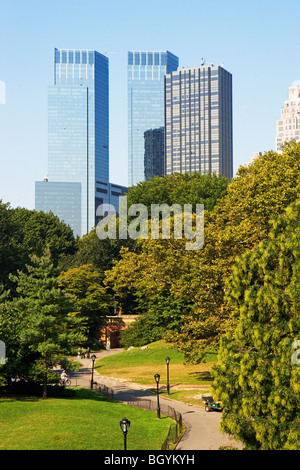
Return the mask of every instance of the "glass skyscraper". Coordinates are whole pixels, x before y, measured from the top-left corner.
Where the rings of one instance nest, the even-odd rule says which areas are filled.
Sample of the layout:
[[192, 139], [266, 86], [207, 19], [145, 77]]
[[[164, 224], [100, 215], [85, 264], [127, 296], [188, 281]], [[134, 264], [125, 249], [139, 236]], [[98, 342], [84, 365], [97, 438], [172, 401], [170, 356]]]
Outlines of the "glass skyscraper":
[[162, 52], [128, 51], [128, 187], [145, 180], [144, 171], [144, 133], [148, 130], [158, 128], [164, 126], [164, 79], [165, 75], [177, 70], [179, 61], [177, 57], [168, 51]]
[[187, 173], [194, 172], [223, 174], [231, 181], [233, 174], [232, 125], [232, 75], [220, 66], [202, 64], [201, 66], [181, 68], [176, 71], [166, 75], [165, 82], [165, 173], [170, 174], [174, 172]]
[[144, 134], [144, 147], [145, 151], [144, 156], [145, 180], [147, 181], [156, 176], [160, 176], [160, 177], [164, 175], [164, 127], [159, 127], [161, 128], [148, 130]]
[[92, 50], [70, 50], [54, 49], [54, 84], [48, 88], [48, 175], [43, 182], [36, 182], [36, 210], [52, 211], [73, 228], [75, 234], [81, 236], [89, 232], [96, 225], [96, 214], [97, 206], [104, 202], [109, 202], [108, 192], [102, 188], [109, 186], [109, 78], [108, 57]]

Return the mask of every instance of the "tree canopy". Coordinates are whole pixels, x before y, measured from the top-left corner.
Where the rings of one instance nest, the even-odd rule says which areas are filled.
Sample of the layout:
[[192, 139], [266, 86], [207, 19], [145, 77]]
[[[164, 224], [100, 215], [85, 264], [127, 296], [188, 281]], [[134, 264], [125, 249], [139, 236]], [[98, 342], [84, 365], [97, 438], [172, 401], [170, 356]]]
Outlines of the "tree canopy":
[[[187, 359], [193, 362], [201, 361], [207, 348], [218, 344], [220, 337], [233, 324], [228, 307], [224, 302], [225, 284], [237, 256], [251, 249], [262, 240], [268, 239], [272, 216], [282, 214], [287, 206], [297, 199], [300, 192], [300, 144], [285, 144], [282, 154], [271, 151], [264, 154], [247, 167], [241, 167], [235, 179], [229, 184], [225, 195], [217, 201], [212, 210], [205, 210], [204, 245], [202, 249], [189, 251], [185, 249], [184, 241], [175, 239], [165, 240], [144, 240], [139, 242], [139, 252], [124, 251], [121, 259], [106, 275], [107, 280], [115, 291], [117, 298], [128, 289], [133, 292], [138, 300], [138, 309], [149, 321], [155, 311], [155, 325], [164, 324], [162, 335], [168, 330], [168, 338], [185, 354]], [[179, 313], [174, 324], [172, 315], [175, 311]]]
[[10, 301], [2, 295], [4, 301], [0, 306], [0, 339], [5, 342], [10, 360], [3, 367], [3, 373], [9, 382], [10, 377], [23, 376], [43, 382], [43, 395], [47, 396], [47, 380], [49, 369], [60, 363], [63, 356], [74, 353], [74, 347], [81, 345], [84, 340], [83, 330], [85, 319], [78, 315], [75, 309], [74, 297], [64, 291], [58, 284], [57, 272], [52, 262], [50, 252], [46, 252], [42, 257], [33, 256], [30, 264], [24, 272], [18, 271], [17, 275], [10, 275], [11, 281], [17, 285], [15, 297]]
[[291, 361], [296, 348], [300, 343], [300, 199], [286, 209], [284, 215], [270, 222], [272, 226], [268, 240], [262, 242], [248, 252], [240, 256], [234, 264], [231, 275], [226, 284], [226, 301], [237, 326], [222, 337], [218, 364], [214, 370], [214, 387], [216, 395], [224, 402], [225, 410], [222, 419], [222, 428], [237, 438], [244, 441], [247, 448], [267, 450], [300, 450], [300, 413], [299, 409], [300, 391], [300, 369], [297, 361]]
[[59, 285], [63, 287], [66, 292], [74, 296], [75, 300], [75, 308], [81, 317], [86, 318], [86, 328], [90, 340], [96, 337], [100, 326], [102, 326], [105, 315], [110, 313], [110, 310], [113, 304], [113, 300], [107, 291], [108, 289], [102, 284], [102, 276], [100, 272], [90, 264], [88, 265], [83, 265], [77, 268], [72, 268], [65, 272], [63, 272], [58, 276]]
[[141, 182], [129, 188], [127, 196], [128, 206], [135, 204], [142, 204], [146, 206], [149, 212], [151, 208], [151, 204], [167, 204], [170, 206], [174, 204], [178, 204], [182, 206], [185, 204], [192, 204], [194, 208], [198, 204], [204, 204], [207, 210], [212, 210], [218, 200], [224, 196], [227, 192], [228, 182], [227, 178], [222, 175], [219, 176], [207, 174], [195, 173], [175, 173], [161, 177], [156, 176], [149, 180]]
[[41, 256], [47, 248], [51, 251], [52, 261], [56, 267], [66, 256], [75, 254], [76, 248], [76, 242], [71, 228], [51, 213], [47, 214], [43, 212], [21, 208], [11, 209], [9, 204], [5, 204], [0, 201], [0, 285], [3, 284], [5, 288], [13, 286], [9, 280], [9, 274], [16, 274], [18, 270], [23, 270], [30, 261], [32, 255]]

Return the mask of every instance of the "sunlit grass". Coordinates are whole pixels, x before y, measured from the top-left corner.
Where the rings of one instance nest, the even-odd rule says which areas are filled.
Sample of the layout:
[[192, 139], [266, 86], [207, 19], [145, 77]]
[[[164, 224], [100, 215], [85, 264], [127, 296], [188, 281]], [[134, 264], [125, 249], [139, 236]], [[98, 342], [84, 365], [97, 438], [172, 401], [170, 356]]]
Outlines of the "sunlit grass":
[[149, 344], [147, 349], [134, 348], [115, 355], [101, 358], [96, 363], [96, 369], [101, 375], [118, 378], [122, 378], [133, 382], [150, 385], [154, 383], [154, 374], [158, 373], [161, 377], [160, 382], [161, 385], [166, 384], [167, 380], [167, 374], [166, 357], [170, 358], [169, 374], [170, 378], [170, 382], [173, 386], [178, 384], [197, 385], [195, 386], [208, 385], [212, 382], [210, 371], [216, 357], [214, 354], [207, 357], [206, 362], [199, 364], [184, 364], [184, 355], [174, 348], [170, 348], [166, 342], [162, 341], [153, 343]]
[[0, 450], [123, 450], [123, 436], [120, 426], [120, 421], [125, 417], [131, 421], [130, 427], [127, 438], [127, 450], [159, 450], [168, 433], [170, 424], [175, 423], [170, 418], [162, 417], [159, 421], [155, 413], [118, 403], [109, 402], [103, 395], [89, 390], [79, 389], [73, 398], [52, 398], [44, 399], [35, 397], [9, 398], [0, 398]]

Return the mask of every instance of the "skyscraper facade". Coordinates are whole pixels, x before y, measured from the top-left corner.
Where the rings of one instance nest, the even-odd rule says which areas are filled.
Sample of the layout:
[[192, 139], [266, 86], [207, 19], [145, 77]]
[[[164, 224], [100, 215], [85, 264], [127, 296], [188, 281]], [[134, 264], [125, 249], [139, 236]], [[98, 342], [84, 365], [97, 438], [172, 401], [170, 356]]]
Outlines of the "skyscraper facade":
[[128, 187], [145, 180], [144, 171], [144, 133], [148, 130], [158, 128], [164, 125], [164, 78], [167, 73], [170, 73], [178, 68], [178, 57], [168, 51], [164, 52], [129, 51], [128, 54]]
[[300, 80], [294, 82], [289, 88], [289, 98], [284, 102], [284, 106], [281, 110], [281, 118], [277, 122], [276, 147], [276, 151], [279, 152], [284, 142], [294, 139], [296, 140], [296, 142], [300, 141]]
[[159, 127], [161, 128], [147, 130], [144, 134], [144, 139], [145, 143], [144, 150], [144, 164], [145, 180], [147, 181], [155, 176], [164, 176], [164, 127]]
[[233, 175], [232, 113], [232, 75], [220, 66], [207, 65], [203, 63], [201, 66], [181, 68], [174, 72], [167, 74], [165, 80], [165, 173], [170, 174], [174, 172], [189, 173], [193, 172], [222, 174], [231, 180]]
[[48, 88], [48, 174], [44, 181], [36, 183], [36, 209], [47, 211], [51, 210], [73, 228], [75, 234], [80, 236], [88, 232], [95, 226], [97, 205], [108, 201], [108, 196], [103, 194], [103, 185], [109, 185], [109, 81], [108, 58], [94, 50], [70, 50], [54, 49], [54, 84]]

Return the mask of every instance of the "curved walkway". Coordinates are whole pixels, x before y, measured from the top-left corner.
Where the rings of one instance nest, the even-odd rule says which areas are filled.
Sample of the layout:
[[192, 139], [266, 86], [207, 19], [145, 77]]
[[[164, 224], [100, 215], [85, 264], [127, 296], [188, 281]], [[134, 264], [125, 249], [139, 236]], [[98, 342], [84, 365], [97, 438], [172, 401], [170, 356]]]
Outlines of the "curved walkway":
[[[187, 405], [181, 402], [160, 396], [160, 403], [172, 406], [177, 412], [181, 413], [183, 422], [186, 427], [186, 432], [178, 444], [175, 450], [217, 450], [222, 446], [229, 446], [241, 450], [243, 446], [229, 436], [222, 433], [218, 428], [221, 415], [217, 412], [206, 412], [203, 407]], [[95, 369], [94, 372], [94, 382], [111, 388], [114, 392], [114, 400], [129, 404], [134, 399], [142, 398], [156, 402], [156, 396], [149, 387], [138, 384], [101, 376]], [[79, 359], [83, 367], [77, 372], [70, 374], [72, 381], [72, 386], [77, 386], [90, 388], [92, 368], [92, 359]], [[113, 349], [109, 351], [102, 351], [96, 354], [96, 361], [108, 355], [116, 354], [123, 351], [122, 349]]]

